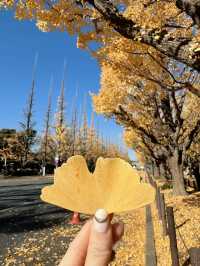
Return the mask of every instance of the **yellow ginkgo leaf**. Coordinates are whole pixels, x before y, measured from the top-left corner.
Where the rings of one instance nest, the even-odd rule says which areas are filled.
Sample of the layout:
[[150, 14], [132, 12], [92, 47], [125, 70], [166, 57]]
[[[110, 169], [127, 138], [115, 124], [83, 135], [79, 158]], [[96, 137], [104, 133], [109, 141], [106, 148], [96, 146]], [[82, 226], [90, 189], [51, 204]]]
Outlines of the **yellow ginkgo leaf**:
[[123, 160], [118, 158], [99, 158], [97, 161], [95, 171], [94, 173], [90, 173], [87, 167], [84, 157], [77, 155], [68, 159], [67, 163], [65, 163], [60, 167], [56, 169], [55, 173], [54, 184], [43, 188], [42, 190], [41, 199], [49, 203], [74, 211], [87, 214], [94, 214], [97, 209], [101, 208], [105, 209], [108, 213], [113, 213], [127, 211], [144, 206], [144, 205], [149, 204], [154, 201], [155, 193], [154, 188], [148, 184], [140, 183], [140, 178], [136, 170], [133, 169], [132, 166]]

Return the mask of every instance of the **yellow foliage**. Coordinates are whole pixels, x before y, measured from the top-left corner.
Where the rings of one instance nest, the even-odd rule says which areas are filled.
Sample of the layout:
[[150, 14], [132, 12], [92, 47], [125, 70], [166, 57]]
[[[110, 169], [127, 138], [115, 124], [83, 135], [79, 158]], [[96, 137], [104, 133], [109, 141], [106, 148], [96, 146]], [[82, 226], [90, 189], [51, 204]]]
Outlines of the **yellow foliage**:
[[145, 0], [147, 1], [135, 0], [137, 1], [129, 1], [129, 4], [125, 12], [125, 16], [132, 19], [137, 23], [145, 28], [158, 28], [163, 26], [169, 18], [175, 17], [178, 13], [179, 12], [177, 8], [176, 7], [175, 2], [155, 1], [155, 3], [151, 5], [146, 6], [146, 5], [149, 1]]
[[11, 8], [12, 8], [15, 2], [15, 0], [1, 0], [0, 3], [0, 8], [8, 8], [6, 9]]

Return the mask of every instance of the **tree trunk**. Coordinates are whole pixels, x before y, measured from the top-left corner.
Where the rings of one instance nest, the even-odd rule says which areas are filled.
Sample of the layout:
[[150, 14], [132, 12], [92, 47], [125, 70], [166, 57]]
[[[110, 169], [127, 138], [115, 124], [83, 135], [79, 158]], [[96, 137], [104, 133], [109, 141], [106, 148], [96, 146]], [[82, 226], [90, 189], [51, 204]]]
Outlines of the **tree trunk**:
[[198, 165], [195, 165], [192, 172], [196, 180], [196, 190], [199, 191], [200, 191], [200, 163], [196, 164]]
[[196, 177], [197, 186], [197, 190], [200, 191], [200, 162], [198, 163], [199, 169], [198, 177]]
[[168, 179], [167, 174], [167, 168], [164, 162], [161, 162], [159, 166], [160, 170], [160, 176], [163, 180], [167, 180]]
[[161, 178], [160, 177], [160, 168], [158, 163], [154, 163], [153, 168], [154, 175], [155, 179]]
[[188, 194], [187, 193], [185, 189], [184, 182], [183, 166], [182, 161], [182, 155], [181, 155], [179, 150], [176, 148], [173, 154], [169, 159], [169, 165], [172, 176], [173, 184], [173, 194], [177, 196], [180, 195], [184, 196]]
[[153, 174], [151, 170], [152, 169], [147, 168], [146, 171], [148, 176], [152, 176]]

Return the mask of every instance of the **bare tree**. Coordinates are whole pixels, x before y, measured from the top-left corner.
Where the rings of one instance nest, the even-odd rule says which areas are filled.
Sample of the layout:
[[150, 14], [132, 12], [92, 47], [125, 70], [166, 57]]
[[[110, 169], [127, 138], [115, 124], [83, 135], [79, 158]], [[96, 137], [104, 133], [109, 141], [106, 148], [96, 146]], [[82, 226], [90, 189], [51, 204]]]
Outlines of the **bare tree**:
[[33, 106], [34, 102], [35, 86], [35, 71], [37, 63], [37, 59], [38, 57], [36, 54], [35, 59], [33, 71], [33, 75], [32, 84], [29, 96], [28, 97], [27, 105], [24, 111], [24, 122], [20, 122], [21, 127], [23, 132], [22, 133], [23, 136], [21, 140], [22, 140], [23, 152], [23, 161], [23, 165], [25, 164], [28, 158], [28, 156], [31, 150], [31, 148], [36, 141], [36, 130], [34, 130], [35, 123], [33, 120]]
[[43, 176], [45, 176], [46, 170], [47, 153], [47, 150], [49, 142], [49, 133], [50, 129], [51, 113], [51, 103], [52, 93], [53, 85], [52, 87], [52, 82], [51, 80], [50, 90], [49, 88], [48, 104], [46, 113], [45, 122], [45, 130], [44, 135], [43, 152], [43, 158], [42, 162], [43, 168]]

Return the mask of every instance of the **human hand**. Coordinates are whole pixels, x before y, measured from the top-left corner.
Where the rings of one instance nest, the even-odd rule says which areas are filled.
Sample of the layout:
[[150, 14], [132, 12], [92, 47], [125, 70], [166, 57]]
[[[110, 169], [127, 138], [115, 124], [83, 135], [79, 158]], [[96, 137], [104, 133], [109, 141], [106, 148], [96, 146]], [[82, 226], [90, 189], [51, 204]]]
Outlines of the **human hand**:
[[119, 223], [111, 224], [112, 215], [108, 215], [104, 209], [99, 209], [95, 214], [94, 218], [86, 223], [73, 241], [70, 245], [65, 255], [59, 265], [60, 266], [107, 266], [111, 260], [112, 256], [112, 251], [115, 244], [120, 240], [122, 236], [124, 231], [124, 227], [123, 223]]

